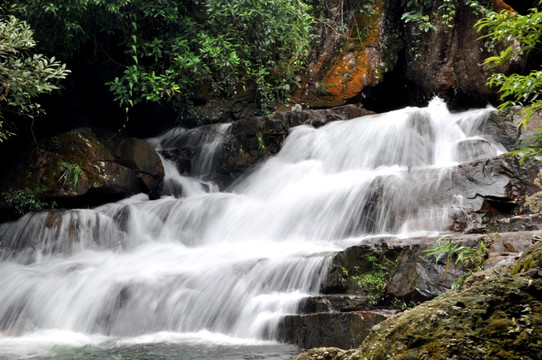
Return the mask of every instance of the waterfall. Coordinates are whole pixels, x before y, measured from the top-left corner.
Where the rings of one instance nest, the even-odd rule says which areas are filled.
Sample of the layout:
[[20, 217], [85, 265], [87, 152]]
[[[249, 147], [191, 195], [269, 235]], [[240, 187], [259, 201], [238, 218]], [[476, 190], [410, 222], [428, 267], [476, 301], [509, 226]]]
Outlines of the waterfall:
[[[29, 336], [45, 329], [119, 339], [155, 334], [210, 334], [249, 341], [272, 340], [280, 317], [295, 312], [300, 298], [318, 293], [333, 254], [369, 236], [388, 235], [401, 236], [442, 231], [450, 216], [461, 208], [461, 197], [454, 193], [449, 170], [461, 162], [502, 154], [506, 149], [484, 136], [481, 130], [493, 109], [480, 109], [451, 114], [441, 100], [435, 99], [425, 108], [411, 108], [345, 121], [336, 121], [318, 129], [306, 125], [294, 128], [278, 154], [259, 166], [251, 175], [227, 191], [220, 191], [210, 181], [222, 138], [229, 133], [229, 125], [211, 126], [211, 132], [175, 130], [149, 141], [160, 150], [197, 145], [190, 174], [180, 174], [175, 164], [165, 159], [167, 187], [162, 198], [152, 201], [141, 195], [93, 209], [46, 211], [28, 214], [17, 221], [0, 225], [1, 258], [0, 271], [0, 328], [6, 334]], [[2, 341], [9, 337], [0, 335], [0, 353]]]
[[182, 175], [174, 161], [161, 157], [165, 172], [164, 184], [162, 193], [165, 195], [171, 195], [177, 197], [187, 196], [218, 191], [216, 184], [212, 182], [217, 162], [225, 140], [231, 130], [231, 124], [217, 124], [198, 128], [190, 130], [178, 127], [168, 131], [159, 136], [146, 140], [150, 143], [159, 151], [166, 152], [173, 150], [184, 149], [188, 154], [184, 155], [194, 157], [190, 163], [190, 176]]

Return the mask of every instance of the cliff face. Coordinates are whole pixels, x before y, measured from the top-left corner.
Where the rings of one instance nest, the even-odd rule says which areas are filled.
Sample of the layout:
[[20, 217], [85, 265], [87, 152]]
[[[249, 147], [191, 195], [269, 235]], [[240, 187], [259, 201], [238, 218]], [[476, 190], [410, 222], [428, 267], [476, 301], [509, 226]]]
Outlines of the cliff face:
[[[331, 21], [320, 32], [320, 41], [315, 47], [314, 58], [308, 67], [300, 88], [295, 95], [294, 101], [308, 107], [330, 107], [360, 101], [368, 110], [383, 111], [410, 105], [419, 105], [436, 95], [443, 97], [452, 108], [464, 108], [485, 105], [496, 100], [495, 89], [486, 87], [486, 80], [492, 71], [482, 65], [484, 59], [495, 54], [502, 49], [492, 48], [477, 39], [481, 36], [474, 26], [486, 10], [514, 10], [501, 0], [470, 2], [458, 0], [451, 3], [440, 0], [416, 9], [406, 7], [401, 1], [374, 1], [371, 11], [360, 9], [361, 5], [350, 7], [341, 1], [329, 1], [328, 8], [343, 8], [346, 30], [340, 34], [337, 30], [329, 30], [336, 24]], [[497, 69], [506, 73], [510, 67]]]

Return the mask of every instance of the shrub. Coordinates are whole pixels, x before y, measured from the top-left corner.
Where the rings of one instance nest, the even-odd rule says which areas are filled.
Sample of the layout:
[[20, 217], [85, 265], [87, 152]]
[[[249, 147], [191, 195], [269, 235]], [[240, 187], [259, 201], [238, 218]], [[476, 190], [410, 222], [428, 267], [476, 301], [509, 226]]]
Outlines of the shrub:
[[119, 66], [120, 74], [107, 82], [118, 103], [127, 109], [142, 101], [166, 102], [174, 106], [180, 113], [191, 106], [193, 99], [205, 93], [230, 97], [249, 88], [255, 88], [258, 100], [263, 107], [277, 97], [285, 96], [299, 79], [298, 74], [309, 48], [311, 24], [310, 6], [301, 0], [160, 0], [156, 1], [138, 0], [68, 0], [60, 2], [29, 0], [15, 0], [10, 10], [30, 21], [43, 37], [43, 45], [68, 58], [84, 45], [92, 42], [110, 64]]
[[442, 281], [444, 281], [452, 263], [453, 263], [455, 268], [461, 267], [466, 272], [455, 279], [452, 285], [452, 290], [456, 290], [460, 288], [464, 281], [474, 273], [483, 269], [487, 256], [486, 243], [482, 240], [478, 248], [474, 248], [462, 245], [453, 240], [450, 236], [445, 236], [438, 239], [434, 246], [423, 251], [428, 256], [434, 256], [437, 263], [442, 257], [446, 257], [446, 266]]
[[[33, 32], [27, 23], [12, 16], [0, 18], [0, 118], [4, 118], [4, 111], [30, 117], [34, 117], [45, 112], [38, 103], [34, 100], [38, 95], [50, 92], [59, 88], [57, 84], [58, 80], [63, 79], [71, 72], [64, 65], [53, 57], [49, 58], [42, 54], [30, 53], [36, 44], [33, 38]], [[0, 142], [14, 134], [4, 127], [4, 122], [0, 120]]]
[[[542, 33], [542, 13], [536, 8], [532, 8], [525, 16], [510, 11], [504, 10], [499, 13], [491, 12], [476, 24], [478, 32], [487, 32], [480, 38], [492, 44], [503, 43], [508, 47], [496, 56], [489, 57], [483, 62], [493, 68], [515, 59], [528, 56], [532, 52], [540, 48]], [[529, 119], [542, 111], [542, 70], [535, 69], [526, 74], [515, 73], [508, 75], [497, 73], [493, 74], [488, 80], [488, 85], [498, 88], [502, 102], [498, 109], [503, 109], [518, 105], [524, 107], [521, 113], [525, 116], [519, 126], [526, 127]], [[524, 142], [525, 146], [511, 153], [514, 155], [522, 153], [522, 163], [527, 157], [542, 156], [542, 129], [537, 129], [537, 134]], [[542, 6], [542, 0], [538, 6]]]
[[36, 211], [47, 208], [53, 208], [57, 205], [54, 202], [50, 203], [42, 199], [42, 194], [49, 190], [44, 186], [35, 186], [37, 187], [10, 191], [8, 192], [3, 192], [2, 195], [7, 204], [14, 207], [16, 212], [21, 215], [31, 211]]

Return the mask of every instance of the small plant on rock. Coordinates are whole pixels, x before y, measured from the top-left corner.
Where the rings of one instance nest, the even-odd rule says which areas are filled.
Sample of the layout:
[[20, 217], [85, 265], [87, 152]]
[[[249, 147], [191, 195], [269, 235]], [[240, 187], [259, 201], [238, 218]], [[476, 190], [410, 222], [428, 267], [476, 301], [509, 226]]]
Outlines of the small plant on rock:
[[[367, 297], [369, 305], [376, 305], [384, 299], [386, 286], [390, 271], [391, 266], [395, 263], [386, 259], [388, 263], [384, 264], [380, 263], [375, 256], [367, 256], [366, 260], [371, 264], [371, 271], [360, 275], [360, 270], [359, 266], [354, 266], [354, 271], [355, 275], [352, 275], [352, 279], [359, 287], [367, 292]], [[342, 267], [342, 271], [347, 277], [349, 274], [348, 270], [344, 267]]]
[[65, 162], [60, 162], [59, 164], [64, 170], [59, 180], [63, 180], [65, 186], [68, 182], [72, 182], [74, 191], [76, 191], [79, 180], [79, 178], [82, 173], [82, 169], [78, 164]]
[[462, 245], [454, 240], [449, 236], [445, 236], [438, 239], [434, 246], [425, 250], [424, 253], [428, 256], [434, 256], [437, 263], [441, 258], [446, 257], [446, 266], [442, 281], [444, 282], [450, 268], [450, 266], [453, 262], [455, 268], [461, 267], [466, 272], [455, 279], [452, 285], [452, 290], [458, 290], [466, 279], [476, 272], [483, 270], [485, 261], [487, 257], [487, 247], [486, 242], [482, 240], [477, 248], [473, 248], [468, 246]]

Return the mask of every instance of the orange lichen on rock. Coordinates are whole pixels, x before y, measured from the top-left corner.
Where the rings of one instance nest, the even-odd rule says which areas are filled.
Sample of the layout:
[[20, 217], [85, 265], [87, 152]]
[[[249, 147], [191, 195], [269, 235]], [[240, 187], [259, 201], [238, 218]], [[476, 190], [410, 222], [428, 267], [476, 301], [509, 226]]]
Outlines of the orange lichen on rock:
[[326, 77], [319, 86], [319, 91], [313, 105], [319, 107], [340, 105], [359, 94], [366, 85], [373, 84], [377, 76], [371, 67], [367, 54], [362, 51], [357, 51], [353, 52], [349, 52], [341, 58], [339, 58], [339, 62], [327, 73]]
[[380, 1], [375, 6], [375, 11], [373, 15], [359, 14], [350, 22], [348, 35], [340, 52], [332, 58], [331, 65], [326, 65], [325, 57], [320, 57], [316, 63], [310, 68], [310, 72], [320, 75], [321, 80], [311, 84], [305, 81], [297, 95], [298, 99], [302, 92], [311, 93], [308, 89], [311, 85], [315, 87], [310, 95], [309, 106], [314, 107], [329, 107], [343, 105], [346, 101], [355, 97], [367, 86], [376, 84], [380, 79], [380, 71], [379, 66], [381, 61], [380, 40], [380, 24], [383, 13], [384, 2]]
[[502, 0], [492, 0], [492, 1], [495, 11], [499, 12], [503, 10], [507, 10], [510, 11], [515, 12], [515, 11], [511, 6], [507, 4]]

